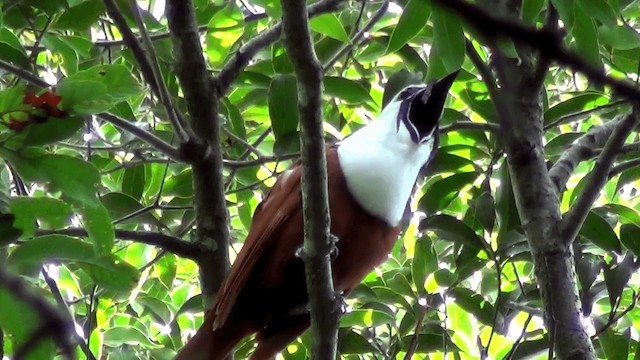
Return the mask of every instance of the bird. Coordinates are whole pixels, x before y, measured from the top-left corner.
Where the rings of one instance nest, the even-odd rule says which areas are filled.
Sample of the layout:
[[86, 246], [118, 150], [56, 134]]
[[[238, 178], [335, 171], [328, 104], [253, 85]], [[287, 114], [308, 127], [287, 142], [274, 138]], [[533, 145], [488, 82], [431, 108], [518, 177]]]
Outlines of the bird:
[[[448, 93], [458, 72], [454, 72], [437, 81], [405, 87], [383, 109], [377, 118], [338, 143], [326, 147], [327, 178], [330, 215], [330, 233], [337, 238], [337, 254], [332, 261], [334, 290], [347, 295], [372, 270], [386, 260], [401, 232], [403, 222], [411, 215], [409, 201], [418, 180], [433, 159], [438, 147], [438, 125]], [[310, 325], [304, 264], [298, 252], [303, 242], [303, 224], [301, 182], [301, 163], [299, 159], [279, 176], [275, 184], [255, 210], [250, 229], [244, 244], [219, 290], [213, 307], [205, 315], [204, 323], [177, 355], [176, 360], [222, 360], [247, 336], [254, 334], [257, 345], [249, 360], [271, 360], [284, 348], [304, 332]]]

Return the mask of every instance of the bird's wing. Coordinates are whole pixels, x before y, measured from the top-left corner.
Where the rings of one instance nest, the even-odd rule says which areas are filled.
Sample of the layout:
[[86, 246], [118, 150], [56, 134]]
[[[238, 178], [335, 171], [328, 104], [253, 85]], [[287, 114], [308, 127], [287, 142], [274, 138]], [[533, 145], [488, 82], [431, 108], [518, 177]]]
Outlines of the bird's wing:
[[301, 195], [300, 191], [301, 171], [301, 162], [298, 161], [279, 177], [275, 185], [259, 205], [255, 211], [251, 228], [243, 246], [231, 268], [230, 272], [219, 292], [215, 307], [216, 317], [214, 329], [224, 325], [232, 309], [241, 290], [245, 285], [247, 280], [252, 273], [257, 262], [263, 255], [265, 249], [271, 246], [271, 242], [274, 238], [273, 234], [277, 232], [295, 210], [301, 208]]

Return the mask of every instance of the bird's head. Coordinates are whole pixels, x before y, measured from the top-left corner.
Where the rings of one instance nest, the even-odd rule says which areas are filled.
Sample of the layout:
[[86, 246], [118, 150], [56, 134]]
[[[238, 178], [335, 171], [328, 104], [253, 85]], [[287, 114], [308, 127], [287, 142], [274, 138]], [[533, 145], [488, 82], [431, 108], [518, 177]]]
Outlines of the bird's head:
[[394, 117], [396, 130], [399, 131], [403, 127], [407, 131], [412, 142], [416, 144], [419, 144], [431, 141], [437, 134], [438, 125], [449, 90], [459, 71], [457, 71], [439, 80], [426, 84], [408, 86], [401, 91], [396, 96], [383, 112], [384, 115]]

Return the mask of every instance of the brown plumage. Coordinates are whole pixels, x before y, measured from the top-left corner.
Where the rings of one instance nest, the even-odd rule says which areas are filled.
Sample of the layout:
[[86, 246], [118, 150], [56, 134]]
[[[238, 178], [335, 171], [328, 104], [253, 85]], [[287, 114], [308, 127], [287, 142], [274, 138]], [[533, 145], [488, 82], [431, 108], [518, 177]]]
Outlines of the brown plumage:
[[[303, 261], [294, 254], [303, 243], [303, 222], [301, 192], [301, 163], [297, 162], [281, 176], [255, 212], [250, 232], [221, 289], [213, 310], [207, 314], [203, 325], [178, 355], [177, 360], [212, 360], [223, 359], [239, 341], [250, 334], [257, 333], [257, 347], [250, 359], [255, 360], [271, 359], [289, 343], [305, 331], [309, 325], [309, 316], [305, 309], [307, 298]], [[333, 263], [334, 284], [336, 291], [347, 292], [355, 286], [376, 266], [385, 261], [399, 234], [400, 230], [369, 214], [356, 202], [349, 192], [339, 164], [336, 146], [329, 146], [327, 150], [328, 183], [331, 218], [331, 233], [339, 238], [337, 245], [339, 252]]]

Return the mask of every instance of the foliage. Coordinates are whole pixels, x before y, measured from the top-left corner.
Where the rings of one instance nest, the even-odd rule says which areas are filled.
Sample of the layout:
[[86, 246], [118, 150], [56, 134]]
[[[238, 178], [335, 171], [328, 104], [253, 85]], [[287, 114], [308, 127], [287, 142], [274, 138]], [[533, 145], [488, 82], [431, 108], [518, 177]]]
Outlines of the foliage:
[[[174, 237], [173, 242], [192, 239], [194, 219], [191, 166], [158, 148], [148, 135], [168, 144], [178, 145], [165, 107], [153, 96], [134, 55], [97, 0], [26, 1], [3, 2], [0, 24], [0, 154], [3, 160], [0, 202], [0, 255], [3, 265], [22, 276], [36, 293], [53, 301], [61, 296], [80, 336], [96, 358], [171, 358], [203, 319], [196, 261], [151, 240], [157, 231]], [[347, 312], [341, 322], [339, 350], [343, 359], [403, 359], [411, 347], [417, 358], [442, 358], [444, 352], [457, 358], [520, 358], [529, 355], [545, 358], [549, 343], [540, 312], [541, 302], [531, 256], [517, 210], [494, 105], [467, 52], [475, 52], [487, 63], [491, 58], [484, 39], [452, 13], [424, 0], [401, 0], [395, 3], [349, 2], [335, 13], [324, 13], [311, 21], [316, 53], [326, 68], [324, 113], [327, 141], [336, 142], [374, 117], [390, 98], [406, 84], [435, 79], [462, 67], [441, 123], [440, 151], [412, 203], [419, 210], [385, 264], [372, 272], [347, 300]], [[614, 359], [639, 358], [640, 311], [635, 307], [640, 289], [640, 206], [638, 188], [640, 150], [632, 133], [573, 246], [582, 306], [600, 358]], [[258, 202], [299, 150], [296, 86], [292, 65], [280, 41], [263, 48], [232, 84], [231, 90], [222, 100], [224, 173], [233, 244], [232, 257], [241, 246]], [[625, 0], [605, 1], [552, 1], [567, 32], [564, 43], [594, 65], [606, 65], [611, 76], [638, 78], [640, 51], [637, 2]], [[550, 166], [592, 127], [601, 125], [629, 111], [629, 105], [581, 75], [553, 65], [545, 79], [544, 116], [544, 150]], [[239, 47], [274, 25], [280, 18], [279, 1], [228, 2], [196, 0], [195, 5], [210, 70], [215, 74], [233, 59]], [[163, 80], [178, 110], [186, 112], [186, 101], [171, 66], [174, 58], [161, 1], [138, 2], [145, 27], [151, 36]], [[4, 338], [3, 354], [11, 355], [27, 341], [38, 324], [36, 312], [0, 286], [0, 309], [20, 309], [20, 313], [0, 311], [0, 325]], [[596, 159], [581, 163], [561, 193], [561, 211], [566, 212], [575, 201]], [[543, 25], [549, 8], [543, 0], [523, 0], [521, 14], [523, 23]], [[310, 337], [307, 333], [283, 353], [284, 359], [305, 359]], [[30, 353], [29, 359], [54, 358], [56, 348], [46, 341]], [[140, 31], [127, 1], [116, 1], [133, 32]], [[510, 40], [500, 43], [506, 55], [518, 57], [517, 49]], [[240, 360], [249, 354], [252, 344], [248, 341], [235, 352]], [[366, 26], [365, 38], [352, 44], [350, 39]], [[50, 275], [58, 286], [47, 283], [44, 274]], [[122, 122], [113, 122], [105, 113], [117, 116]]]

